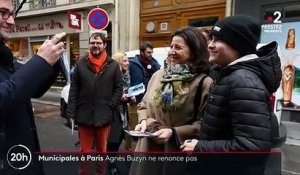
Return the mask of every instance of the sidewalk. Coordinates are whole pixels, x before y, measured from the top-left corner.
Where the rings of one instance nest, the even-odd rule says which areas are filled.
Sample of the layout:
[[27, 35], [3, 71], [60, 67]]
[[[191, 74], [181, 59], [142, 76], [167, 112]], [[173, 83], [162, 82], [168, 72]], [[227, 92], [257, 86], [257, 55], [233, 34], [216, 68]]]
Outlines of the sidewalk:
[[300, 123], [293, 122], [287, 121], [282, 121], [285, 126], [286, 126], [287, 130], [287, 139], [285, 144], [296, 146], [300, 146]]
[[37, 117], [44, 118], [51, 117], [55, 117], [60, 116], [60, 111], [59, 106], [53, 105], [46, 103], [48, 105], [46, 105], [43, 103], [37, 102], [33, 102], [32, 104], [34, 111], [34, 115]]
[[62, 89], [62, 87], [54, 87], [52, 86], [43, 96], [39, 98], [35, 98], [31, 99], [32, 102], [45, 104], [49, 105], [60, 106], [60, 97]]

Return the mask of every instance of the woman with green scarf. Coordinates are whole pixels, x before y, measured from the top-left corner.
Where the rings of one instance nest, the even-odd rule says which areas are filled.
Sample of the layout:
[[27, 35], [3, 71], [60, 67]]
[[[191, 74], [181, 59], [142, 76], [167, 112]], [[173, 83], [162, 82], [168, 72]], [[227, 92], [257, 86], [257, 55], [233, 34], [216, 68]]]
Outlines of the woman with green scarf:
[[[180, 145], [187, 139], [192, 139], [196, 133], [200, 131], [200, 122], [204, 112], [204, 108], [207, 98], [210, 85], [212, 81], [207, 75], [209, 73], [210, 65], [208, 61], [209, 56], [207, 48], [207, 42], [206, 38], [199, 29], [191, 27], [187, 27], [177, 30], [172, 36], [170, 47], [170, 56], [167, 60], [165, 66], [154, 74], [150, 80], [148, 85], [146, 94], [141, 102], [138, 106], [138, 111], [139, 123], [136, 127], [137, 131], [145, 132], [145, 131], [153, 133], [154, 137], [145, 137], [138, 140], [135, 151], [142, 152], [157, 152], [180, 151]], [[140, 174], [144, 175], [151, 174], [180, 174], [180, 167], [185, 162], [160, 162], [156, 161], [148, 162], [132, 163], [130, 174]], [[200, 106], [194, 106], [194, 101], [199, 84], [201, 84], [200, 95]], [[197, 108], [198, 113], [194, 116], [195, 108]]]

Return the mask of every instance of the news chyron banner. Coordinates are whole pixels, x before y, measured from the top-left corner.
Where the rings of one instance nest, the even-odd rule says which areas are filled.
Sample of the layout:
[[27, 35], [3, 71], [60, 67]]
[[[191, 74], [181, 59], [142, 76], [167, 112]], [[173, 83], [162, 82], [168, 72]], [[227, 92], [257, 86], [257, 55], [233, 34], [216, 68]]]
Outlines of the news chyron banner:
[[32, 153], [23, 145], [14, 145], [7, 153], [7, 159], [9, 168], [5, 167], [10, 172], [21, 174], [29, 168], [35, 167], [35, 164], [43, 164], [44, 170], [46, 175], [85, 174], [110, 174], [114, 168], [118, 170], [119, 174], [124, 175], [130, 174], [135, 175], [142, 174], [138, 172], [145, 172], [141, 175], [161, 175], [165, 174], [180, 175], [213, 175], [228, 174], [232, 175], [245, 174], [256, 174], [263, 171], [267, 174], [277, 175], [281, 175], [281, 154], [279, 151], [263, 152], [183, 152], [179, 151], [175, 152], [134, 152], [134, 151], [99, 153], [95, 152], [87, 153], [82, 153], [79, 151], [66, 152], [62, 151], [45, 151]]

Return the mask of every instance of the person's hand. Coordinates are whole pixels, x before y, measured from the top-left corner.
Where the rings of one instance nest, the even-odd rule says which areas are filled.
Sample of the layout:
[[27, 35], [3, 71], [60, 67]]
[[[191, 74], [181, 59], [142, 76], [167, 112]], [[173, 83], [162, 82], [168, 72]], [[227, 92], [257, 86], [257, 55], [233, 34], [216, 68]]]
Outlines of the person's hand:
[[70, 118], [68, 118], [70, 124], [75, 122], [74, 118], [72, 117]]
[[64, 49], [64, 43], [60, 41], [66, 34], [67, 33], [63, 32], [53, 36], [51, 39], [47, 39], [41, 46], [38, 51], [37, 54], [38, 55], [44, 59], [45, 61], [51, 65], [53, 65], [58, 61], [59, 57], [59, 55], [63, 53]]
[[131, 96], [133, 97], [130, 97], [130, 101], [134, 103], [136, 103], [136, 99], [135, 96]]
[[138, 123], [135, 127], [135, 131], [145, 132], [147, 128], [147, 125], [146, 120], [142, 120], [139, 125]]
[[198, 142], [198, 140], [194, 139], [188, 139], [190, 140], [185, 140], [184, 145], [183, 143], [180, 147], [181, 150], [182, 148], [182, 151], [193, 151], [195, 147]]
[[172, 129], [168, 128], [163, 128], [165, 129], [161, 129], [153, 133], [153, 135], [157, 136], [152, 138], [155, 142], [159, 144], [163, 144], [167, 143], [170, 139], [173, 133]]
[[121, 98], [121, 101], [127, 101], [128, 99], [128, 94], [123, 94]]

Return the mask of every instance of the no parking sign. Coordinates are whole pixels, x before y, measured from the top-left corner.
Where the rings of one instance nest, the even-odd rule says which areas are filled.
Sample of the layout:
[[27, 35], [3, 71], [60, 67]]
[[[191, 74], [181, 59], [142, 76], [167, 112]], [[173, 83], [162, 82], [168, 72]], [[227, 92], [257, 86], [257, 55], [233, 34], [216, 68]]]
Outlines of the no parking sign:
[[108, 13], [104, 10], [100, 8], [95, 8], [91, 10], [88, 15], [88, 22], [90, 26], [91, 27], [97, 30], [101, 30], [106, 28], [109, 22], [109, 18]]

